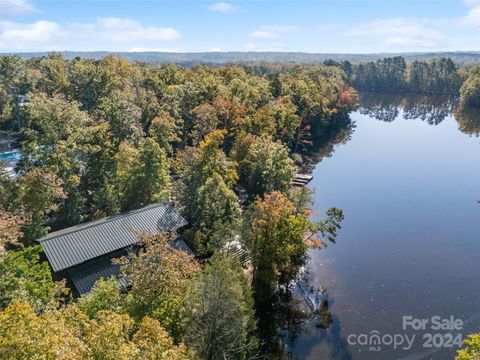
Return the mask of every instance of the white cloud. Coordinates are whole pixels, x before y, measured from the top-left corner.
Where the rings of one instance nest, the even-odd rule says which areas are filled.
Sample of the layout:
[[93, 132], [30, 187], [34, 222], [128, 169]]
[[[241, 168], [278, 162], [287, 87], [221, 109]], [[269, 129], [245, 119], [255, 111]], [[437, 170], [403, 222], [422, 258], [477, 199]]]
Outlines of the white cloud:
[[38, 11], [33, 4], [26, 0], [0, 0], [0, 14], [5, 17], [16, 16], [34, 12]]
[[471, 26], [475, 27], [480, 26], [480, 4], [479, 6], [472, 8], [469, 12], [461, 21], [464, 25]]
[[262, 26], [258, 29], [252, 32], [251, 35], [252, 37], [260, 39], [267, 39], [276, 38], [283, 34], [294, 32], [298, 30], [298, 28], [294, 26], [282, 26], [274, 25], [272, 26]]
[[210, 10], [219, 12], [228, 13], [235, 11], [237, 9], [236, 6], [233, 5], [229, 3], [223, 2], [216, 2], [218, 3], [211, 4], [209, 7]]
[[391, 19], [381, 19], [363, 23], [347, 31], [346, 34], [352, 36], [360, 36], [372, 38], [379, 40], [388, 45], [394, 45], [411, 49], [419, 48], [426, 49], [431, 49], [441, 47], [445, 44], [446, 40], [439, 30], [431, 26], [428, 20], [424, 20], [400, 18], [393, 18]]
[[98, 18], [95, 23], [75, 23], [69, 25], [72, 31], [82, 31], [86, 35], [101, 37], [107, 40], [117, 42], [123, 42], [147, 40], [154, 41], [170, 41], [178, 39], [181, 37], [180, 33], [175, 29], [171, 28], [149, 27], [145, 27], [138, 21], [126, 18], [120, 18], [110, 17], [108, 18]]
[[9, 51], [35, 51], [62, 50], [66, 49], [73, 50], [107, 50], [124, 51], [128, 49], [157, 49], [152, 51], [167, 51], [162, 46], [158, 46], [159, 42], [175, 41], [182, 36], [176, 29], [150, 26], [144, 26], [138, 21], [132, 19], [110, 17], [112, 18], [100, 18], [92, 23], [70, 23], [63, 25], [53, 22], [43, 20], [28, 24], [17, 23], [8, 21], [0, 22], [0, 50]]
[[60, 50], [65, 34], [61, 26], [55, 22], [45, 21], [40, 21], [30, 24], [23, 24], [6, 21], [2, 21], [0, 24], [0, 48], [32, 51], [43, 50]]

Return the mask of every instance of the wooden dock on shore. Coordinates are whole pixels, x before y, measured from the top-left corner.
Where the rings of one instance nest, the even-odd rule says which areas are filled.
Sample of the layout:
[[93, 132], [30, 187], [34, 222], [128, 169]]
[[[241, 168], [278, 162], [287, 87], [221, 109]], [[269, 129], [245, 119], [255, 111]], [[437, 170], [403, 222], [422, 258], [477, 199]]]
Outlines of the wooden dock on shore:
[[296, 173], [294, 177], [293, 183], [292, 183], [294, 187], [302, 187], [307, 185], [313, 178], [313, 176], [311, 175], [306, 174]]

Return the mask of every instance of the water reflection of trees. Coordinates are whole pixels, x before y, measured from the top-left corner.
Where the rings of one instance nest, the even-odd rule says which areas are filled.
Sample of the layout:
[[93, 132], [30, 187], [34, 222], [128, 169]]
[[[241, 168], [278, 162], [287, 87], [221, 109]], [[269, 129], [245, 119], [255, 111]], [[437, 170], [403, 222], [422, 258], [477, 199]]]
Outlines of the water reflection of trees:
[[345, 334], [343, 333], [339, 318], [331, 312], [333, 301], [326, 288], [315, 286], [312, 275], [307, 265], [300, 275], [286, 287], [280, 287], [274, 297], [274, 301], [266, 309], [262, 309], [259, 313], [259, 330], [262, 346], [261, 358], [272, 358], [286, 360], [295, 360], [297, 356], [302, 357], [306, 348], [310, 349], [324, 342], [329, 350], [329, 358], [345, 360], [352, 358]]
[[480, 135], [480, 109], [463, 106], [459, 106], [456, 110], [454, 115], [457, 122], [459, 126], [459, 130], [464, 133], [469, 135], [478, 136]]
[[[305, 311], [304, 304], [289, 291], [280, 294], [270, 312], [263, 312], [268, 320], [262, 323], [270, 330], [266, 332], [272, 337], [273, 341], [263, 340], [273, 346], [269, 347], [268, 355], [278, 359], [293, 360], [297, 342], [299, 347], [306, 347], [310, 349], [324, 343], [329, 350], [328, 358], [347, 360], [353, 358], [345, 335], [342, 331], [341, 321], [336, 315], [331, 313], [330, 309], [332, 304], [331, 300], [322, 301], [318, 312], [313, 315]], [[402, 114], [404, 119], [419, 119], [432, 125], [439, 125], [447, 116], [453, 116], [458, 123], [460, 131], [469, 135], [480, 136], [480, 109], [476, 109], [459, 106], [456, 98], [448, 95], [433, 95], [423, 96], [416, 94], [403, 94], [399, 95], [371, 93], [360, 93], [360, 107], [359, 112], [381, 121], [392, 122]], [[302, 153], [306, 172], [324, 158], [332, 156], [337, 145], [348, 143], [352, 136], [356, 126], [354, 121], [347, 115], [339, 115], [332, 119], [329, 126], [312, 131], [312, 142]], [[307, 333], [309, 336], [300, 336]]]
[[339, 115], [333, 117], [328, 127], [320, 129], [314, 132], [312, 142], [309, 147], [305, 148], [302, 154], [306, 171], [312, 170], [313, 166], [326, 157], [330, 157], [334, 152], [336, 145], [345, 144], [350, 140], [355, 128], [355, 124], [352, 120], [349, 115]]
[[359, 112], [363, 114], [382, 121], [391, 122], [399, 116], [401, 110], [405, 119], [419, 119], [433, 125], [437, 125], [443, 121], [446, 117], [454, 113], [458, 101], [457, 97], [449, 95], [430, 95], [408, 94], [384, 94], [373, 92], [360, 92], [359, 97], [360, 107]]
[[[404, 119], [419, 119], [433, 125], [439, 125], [447, 116], [454, 116], [459, 125], [459, 130], [466, 134], [480, 136], [480, 109], [458, 106], [458, 99], [450, 95], [389, 94], [384, 94], [372, 92], [361, 92], [359, 95], [360, 113], [385, 122], [393, 122], [401, 113]], [[340, 115], [333, 117], [329, 126], [313, 131], [311, 144], [303, 150], [302, 155], [307, 172], [325, 157], [330, 157], [334, 152], [336, 146], [347, 143], [351, 138], [356, 126], [354, 121], [347, 115]]]
[[[326, 293], [322, 293], [324, 298], [321, 302], [318, 309], [313, 312], [305, 311], [305, 304], [297, 300], [293, 297], [286, 301], [284, 311], [279, 311], [280, 314], [284, 314], [279, 318], [283, 321], [282, 332], [284, 344], [280, 359], [295, 359], [294, 355], [297, 351], [301, 354], [306, 346], [305, 341], [318, 348], [324, 342], [329, 350], [328, 358], [334, 360], [351, 360], [352, 356], [346, 336], [342, 331], [341, 322], [337, 315], [332, 314], [330, 309], [333, 302]], [[297, 345], [297, 337], [302, 333], [306, 333], [308, 335], [302, 338]], [[312, 347], [307, 345], [308, 349]]]
[[331, 303], [325, 288], [315, 288], [312, 284], [310, 274], [307, 270], [288, 286], [279, 288], [271, 304], [265, 304], [265, 307], [258, 311], [258, 329], [260, 338], [262, 345], [261, 354], [267, 358], [291, 360], [295, 359], [295, 346], [297, 338], [306, 331], [312, 328], [321, 336], [325, 335], [334, 322], [333, 317], [330, 311]]
[[375, 92], [359, 92], [360, 113], [385, 122], [392, 122], [402, 113], [404, 119], [419, 119], [433, 125], [438, 125], [448, 116], [453, 116], [459, 125], [459, 130], [466, 134], [476, 136], [480, 136], [480, 109], [458, 105], [458, 98], [450, 95], [429, 95], [407, 94], [383, 94]]

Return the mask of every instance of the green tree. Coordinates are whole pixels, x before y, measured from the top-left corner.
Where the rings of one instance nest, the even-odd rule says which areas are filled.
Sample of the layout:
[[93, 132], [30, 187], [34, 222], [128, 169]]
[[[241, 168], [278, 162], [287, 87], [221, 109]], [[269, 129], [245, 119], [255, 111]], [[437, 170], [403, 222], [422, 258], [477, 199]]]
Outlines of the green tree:
[[171, 155], [173, 152], [173, 143], [180, 141], [180, 137], [178, 135], [178, 131], [175, 120], [166, 112], [162, 110], [157, 115], [151, 122], [150, 127], [148, 132], [149, 136], [155, 140], [166, 153]]
[[18, 196], [18, 182], [14, 180], [9, 179], [3, 171], [1, 160], [0, 163], [0, 261], [6, 255], [7, 247], [14, 247], [19, 245], [18, 241], [22, 238], [21, 226], [25, 225], [25, 213], [19, 208], [20, 206]]
[[61, 179], [64, 192], [67, 196], [60, 206], [59, 221], [65, 226], [72, 225], [81, 221], [84, 198], [79, 189], [82, 170], [84, 166], [84, 160], [82, 156], [85, 150], [85, 138], [86, 130], [90, 123], [90, 118], [86, 113], [80, 110], [78, 103], [68, 101], [61, 94], [50, 98], [42, 94], [30, 95], [25, 108], [25, 124], [23, 130], [24, 140], [21, 144], [23, 155], [23, 160], [20, 164], [23, 169], [27, 171], [34, 167], [44, 167]]
[[171, 182], [170, 183], [169, 167], [165, 151], [152, 138], [146, 138], [141, 145], [138, 155], [137, 167], [129, 169], [131, 175], [131, 179], [127, 193], [127, 209], [135, 208], [159, 201], [165, 201], [169, 199]]
[[255, 328], [255, 321], [251, 291], [247, 280], [240, 265], [216, 255], [205, 267], [201, 274], [191, 284], [186, 300], [184, 325], [185, 323], [185, 341], [188, 346], [196, 351], [200, 358], [205, 360], [238, 359], [247, 359], [255, 350], [257, 343], [253, 335]]
[[37, 89], [51, 96], [55, 94], [64, 93], [64, 94], [68, 93], [69, 79], [67, 69], [67, 62], [60, 54], [50, 54], [40, 60], [38, 65], [41, 75], [38, 80]]
[[107, 97], [102, 98], [97, 108], [98, 116], [107, 122], [110, 126], [111, 131], [115, 144], [117, 145], [125, 141], [135, 145], [138, 144], [143, 135], [143, 131], [140, 120], [141, 120], [141, 109], [129, 98], [128, 94], [124, 93], [115, 92]]
[[253, 279], [252, 284], [259, 326], [263, 335], [269, 340], [275, 332], [275, 323], [274, 308], [277, 303], [280, 287], [288, 296], [290, 283], [297, 277], [300, 269], [306, 263], [308, 247], [318, 247], [324, 245], [324, 240], [319, 235], [331, 241], [335, 241], [336, 231], [340, 226], [343, 215], [339, 209], [332, 209], [327, 212], [327, 219], [314, 223], [310, 218], [311, 213], [309, 195], [303, 192], [292, 195], [292, 200], [280, 192], [273, 192], [265, 195], [263, 199], [257, 199], [246, 214], [243, 235], [244, 242], [251, 250], [253, 270]]
[[107, 279], [99, 279], [88, 294], [79, 298], [77, 304], [80, 310], [89, 316], [89, 318], [94, 318], [99, 311], [107, 311], [118, 312], [121, 307], [122, 299], [121, 289], [117, 279], [114, 277]]
[[242, 174], [246, 174], [244, 181], [246, 183], [249, 194], [253, 196], [258, 195], [262, 196], [264, 193], [276, 190], [285, 192], [289, 190], [293, 179], [294, 171], [293, 160], [289, 157], [288, 150], [282, 143], [273, 140], [269, 137], [258, 137], [251, 145], [245, 159], [241, 164]]
[[10, 248], [15, 247], [19, 245], [19, 241], [22, 237], [21, 225], [24, 225], [25, 219], [22, 213], [13, 212], [6, 210], [0, 206], [0, 261], [7, 253], [7, 249]]
[[124, 142], [119, 145], [118, 150], [114, 157], [114, 181], [118, 194], [122, 209], [128, 208], [128, 197], [130, 193], [133, 180], [133, 172], [140, 167], [139, 160], [139, 150], [126, 142]]
[[20, 131], [22, 127], [22, 107], [25, 99], [25, 95], [35, 86], [36, 76], [32, 76], [31, 72], [28, 67], [25, 60], [21, 59], [19, 55], [8, 55], [6, 56], [0, 56], [0, 128], [17, 131]]
[[169, 166], [165, 151], [151, 138], [146, 138], [142, 143], [138, 149], [125, 142], [121, 144], [115, 158], [115, 182], [119, 198], [122, 205], [122, 209], [132, 209], [159, 201], [165, 201], [169, 199], [171, 183], [169, 172]]
[[70, 78], [70, 91], [77, 100], [81, 103], [84, 110], [91, 111], [97, 108], [102, 98], [108, 97], [115, 90], [121, 88], [121, 82], [116, 75], [110, 66], [105, 66], [107, 59], [100, 61], [93, 61], [89, 59], [82, 59], [78, 58], [71, 61]]
[[275, 119], [276, 125], [276, 139], [279, 140], [292, 150], [295, 144], [295, 137], [297, 129], [300, 125], [300, 120], [297, 114], [298, 109], [293, 103], [289, 97], [281, 97], [276, 100], [271, 106], [273, 115]]
[[47, 233], [48, 229], [45, 225], [46, 220], [49, 213], [57, 210], [59, 206], [59, 200], [65, 198], [65, 193], [62, 188], [63, 182], [54, 174], [45, 169], [35, 168], [28, 172], [19, 179], [19, 197], [28, 219], [26, 223], [22, 228], [24, 235], [22, 240], [28, 244], [33, 241], [43, 236]]
[[42, 311], [49, 307], [56, 307], [66, 293], [65, 282], [53, 282], [50, 268], [47, 262], [40, 260], [40, 255], [43, 253], [39, 245], [34, 247], [29, 247], [19, 251], [12, 251], [7, 254], [5, 258], [0, 261], [0, 309], [4, 309], [17, 300], [28, 302], [32, 306], [38, 311]]
[[188, 221], [194, 221], [194, 213], [196, 206], [198, 191], [213, 174], [218, 174], [228, 188], [232, 189], [238, 178], [236, 170], [236, 163], [229, 160], [221, 148], [224, 138], [224, 131], [216, 130], [205, 137], [198, 147], [188, 147], [177, 154], [175, 165], [175, 169], [179, 177], [177, 184], [177, 189], [178, 199], [183, 209], [183, 213]]
[[129, 336], [134, 327], [134, 321], [126, 314], [122, 314], [106, 311], [100, 311], [93, 320], [89, 322], [84, 320], [86, 327], [82, 337], [87, 348], [86, 358], [97, 359], [134, 359], [136, 356], [136, 349], [133, 343], [130, 342]]
[[86, 194], [89, 217], [95, 219], [118, 213], [121, 209], [120, 208], [120, 189], [116, 182], [116, 166], [117, 154], [122, 149], [122, 145], [115, 147], [112, 141], [109, 126], [106, 122], [100, 122], [88, 128], [85, 153], [85, 166], [81, 178], [80, 188], [83, 193]]
[[480, 67], [478, 67], [472, 70], [471, 70], [467, 78], [463, 84], [460, 90], [461, 101], [468, 106], [476, 107], [480, 107]]
[[238, 198], [234, 192], [228, 188], [219, 174], [215, 173], [198, 190], [195, 204], [194, 217], [195, 221], [192, 225], [195, 232], [195, 249], [198, 254], [207, 256], [213, 254], [213, 252], [222, 248], [228, 240], [232, 240], [235, 229], [238, 229], [241, 217], [241, 211]]

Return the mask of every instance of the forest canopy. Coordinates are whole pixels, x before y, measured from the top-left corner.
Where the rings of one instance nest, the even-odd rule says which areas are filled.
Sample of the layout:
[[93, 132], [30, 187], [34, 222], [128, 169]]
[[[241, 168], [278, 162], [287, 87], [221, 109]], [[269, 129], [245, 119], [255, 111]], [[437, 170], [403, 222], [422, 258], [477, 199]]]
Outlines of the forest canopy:
[[[334, 242], [344, 216], [340, 208], [329, 209], [324, 220], [312, 220], [311, 193], [306, 188], [291, 190], [295, 174], [303, 164], [302, 156], [321, 139], [336, 137], [339, 125], [357, 105], [356, 89], [459, 93], [464, 104], [479, 106], [479, 68], [459, 68], [449, 59], [407, 62], [401, 57], [358, 63], [327, 61], [323, 64], [234, 64], [218, 66], [195, 65], [187, 67], [130, 62], [121, 57], [107, 56], [101, 59], [64, 58], [57, 54], [23, 59], [18, 56], [0, 56], [0, 130], [6, 132], [21, 155], [12, 179], [0, 165], [0, 358], [32, 358], [36, 354], [49, 359], [115, 358], [144, 359], [247, 359], [275, 348], [275, 332], [280, 322], [274, 311], [308, 259], [308, 248], [321, 248], [329, 241]], [[180, 236], [195, 251], [195, 257], [172, 247], [174, 233], [140, 237], [139, 250], [118, 261], [128, 285], [128, 292], [114, 279], [100, 279], [88, 295], [75, 299], [64, 280], [54, 278], [36, 240], [50, 232], [159, 202], [172, 202], [189, 223]], [[248, 262], [228, 255], [231, 244], [242, 249]]]
[[[306, 260], [309, 246], [317, 246], [321, 242], [306, 241], [316, 234], [332, 241], [343, 217], [339, 209], [329, 212], [324, 222], [310, 220], [309, 192], [305, 190], [301, 195], [291, 192], [293, 177], [303, 160], [298, 156], [357, 107], [357, 95], [341, 68], [322, 65], [297, 65], [276, 73], [270, 71], [260, 74], [241, 65], [183, 67], [129, 62], [123, 58], [110, 56], [97, 60], [77, 58], [68, 60], [54, 53], [47, 56], [25, 59], [15, 56], [0, 56], [0, 129], [8, 134], [20, 155], [13, 178], [0, 168], [0, 213], [2, 237], [0, 247], [0, 357], [28, 358], [37, 352], [41, 358], [216, 359], [245, 359], [256, 355], [268, 340], [258, 328], [276, 325], [262, 318], [265, 306], [273, 308], [278, 290], [292, 281]], [[77, 299], [65, 282], [54, 277], [36, 241], [49, 232], [149, 205], [158, 202], [172, 202], [189, 223], [180, 236], [195, 252], [196, 258], [172, 247], [173, 233], [139, 238], [139, 250], [119, 260], [129, 290], [121, 288], [115, 279], [99, 280], [88, 295]], [[254, 267], [228, 256], [228, 245], [238, 244]], [[275, 250], [268, 244], [278, 244], [283, 256], [274, 256]], [[267, 291], [260, 291], [258, 284], [268, 284]], [[275, 228], [274, 234], [264, 230]]]

